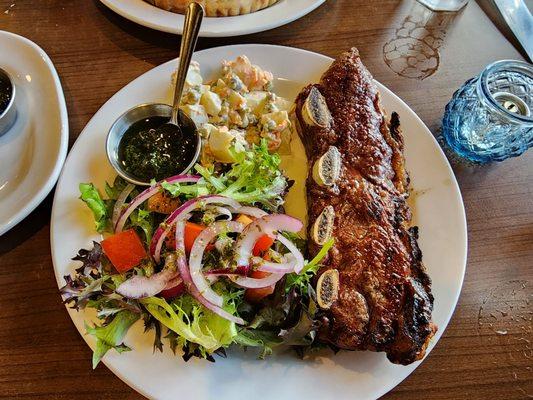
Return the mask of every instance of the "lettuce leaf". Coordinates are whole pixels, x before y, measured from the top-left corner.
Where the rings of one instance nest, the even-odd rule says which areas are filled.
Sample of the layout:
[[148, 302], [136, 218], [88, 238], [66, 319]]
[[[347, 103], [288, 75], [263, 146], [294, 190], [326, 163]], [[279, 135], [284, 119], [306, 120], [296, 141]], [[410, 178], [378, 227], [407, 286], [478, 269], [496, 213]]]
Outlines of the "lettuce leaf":
[[209, 194], [209, 190], [206, 185], [201, 182], [191, 185], [185, 185], [177, 183], [170, 183], [163, 181], [160, 186], [174, 197], [177, 197], [181, 195], [185, 195], [187, 197], [196, 197], [203, 196]]
[[293, 273], [286, 275], [286, 291], [289, 292], [292, 288], [296, 287], [301, 294], [307, 294], [309, 285], [311, 280], [318, 271], [321, 265], [320, 264], [334, 244], [334, 238], [330, 238], [323, 246], [317, 254], [311, 261], [307, 263], [299, 274]]
[[[312, 296], [309, 300], [308, 305], [302, 308], [299, 320], [295, 325], [287, 329], [282, 329], [279, 334], [279, 336], [283, 341], [284, 344], [294, 346], [308, 346], [313, 343], [316, 335], [316, 331], [319, 326], [315, 319], [315, 315], [317, 311], [317, 305]], [[314, 291], [311, 287], [309, 290]]]
[[96, 339], [96, 346], [93, 353], [93, 360], [92, 358], [93, 370], [97, 366], [101, 359], [110, 349], [114, 349], [119, 353], [132, 350], [122, 342], [129, 329], [140, 317], [140, 315], [126, 310], [118, 313], [115, 316], [110, 322], [102, 324], [101, 326], [96, 325], [92, 327], [85, 323], [87, 333], [93, 335]]
[[108, 281], [108, 276], [104, 273], [102, 264], [103, 254], [101, 245], [94, 241], [92, 250], [80, 249], [77, 256], [73, 258], [73, 260], [82, 262], [82, 266], [76, 269], [74, 274], [64, 276], [66, 284], [59, 290], [64, 299], [64, 303], [75, 309], [84, 309], [89, 301], [102, 293], [106, 288], [104, 284]]
[[170, 304], [166, 300], [156, 297], [147, 298], [140, 301], [152, 316], [167, 328], [175, 333], [185, 340], [202, 346], [208, 353], [212, 353], [221, 347], [229, 345], [237, 334], [235, 323], [226, 320], [213, 313], [197, 303], [188, 296], [182, 296]]
[[100, 233], [105, 232], [109, 228], [110, 224], [106, 203], [103, 201], [101, 196], [99, 192], [92, 183], [79, 183], [79, 190], [81, 194], [80, 199], [85, 202], [92, 212], [95, 220], [96, 230]]
[[248, 204], [259, 204], [270, 210], [276, 210], [283, 202], [283, 196], [289, 186], [286, 178], [280, 170], [280, 157], [277, 153], [269, 154], [267, 142], [263, 139], [259, 145], [253, 145], [251, 149], [238, 154], [237, 161], [231, 165], [227, 172], [216, 172], [211, 168], [207, 168], [197, 164], [194, 169], [204, 178], [203, 186], [205, 184], [211, 193], [230, 197], [240, 202]]
[[[197, 327], [203, 332], [209, 332], [212, 337], [220, 344], [220, 347], [231, 344], [233, 338], [237, 333], [235, 324], [221, 317], [202, 306], [190, 295], [186, 295], [175, 299], [171, 304], [176, 308], [181, 310], [187, 314], [194, 325], [194, 320], [198, 323]], [[223, 293], [221, 289], [222, 285], [214, 284], [213, 289], [224, 296], [224, 309], [228, 312], [233, 314], [236, 310], [231, 293]]]
[[144, 312], [143, 316], [144, 326], [145, 327], [144, 331], [145, 333], [151, 330], [155, 331], [154, 332], [154, 336], [153, 351], [155, 353], [156, 349], [163, 353], [162, 330], [162, 324], [158, 321], [150, 314]]
[[271, 330], [249, 329], [241, 329], [233, 341], [241, 346], [246, 347], [257, 347], [261, 349], [259, 356], [261, 360], [272, 354], [274, 347], [279, 345], [284, 341], [278, 335], [277, 333]]
[[113, 182], [113, 186], [109, 185], [108, 181], [107, 183], [106, 181], [105, 188], [105, 192], [107, 196], [110, 200], [117, 200], [120, 194], [125, 188], [128, 184], [126, 180], [119, 176], [117, 176]]
[[128, 227], [140, 228], [140, 229], [144, 235], [145, 241], [149, 248], [151, 241], [154, 229], [154, 222], [153, 213], [150, 212], [141, 208], [138, 208], [131, 213], [129, 219], [128, 223]]
[[313, 299], [300, 294], [294, 289], [287, 293], [282, 285], [277, 287], [273, 296], [265, 301], [250, 325], [240, 330], [234, 342], [244, 347], [254, 347], [260, 349], [259, 359], [262, 359], [271, 354], [274, 348], [282, 345], [287, 346], [308, 346], [313, 343], [318, 325], [314, 321], [316, 310], [316, 305]]

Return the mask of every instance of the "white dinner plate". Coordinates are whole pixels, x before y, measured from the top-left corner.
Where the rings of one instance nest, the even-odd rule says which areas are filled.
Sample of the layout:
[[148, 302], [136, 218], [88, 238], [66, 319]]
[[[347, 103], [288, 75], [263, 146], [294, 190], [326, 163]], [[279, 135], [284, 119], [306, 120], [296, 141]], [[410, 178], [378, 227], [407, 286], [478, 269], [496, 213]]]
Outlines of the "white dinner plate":
[[[348, 399], [353, 400], [376, 399], [397, 385], [418, 366], [419, 362], [407, 366], [391, 365], [383, 353], [361, 352], [342, 352], [303, 361], [290, 352], [275, 355], [263, 361], [256, 359], [255, 352], [231, 348], [227, 359], [217, 359], [215, 364], [200, 360], [191, 360], [187, 363], [167, 349], [163, 354], [151, 352], [153, 336], [143, 334], [142, 323], [137, 323], [124, 341], [135, 350], [120, 355], [111, 350], [103, 360], [114, 373], [132, 387], [149, 398], [166, 399], [182, 398], [231, 400], [236, 399]], [[385, 109], [400, 113], [405, 134], [407, 167], [412, 176], [414, 219], [420, 228], [420, 245], [424, 253], [424, 260], [432, 280], [435, 299], [434, 320], [440, 328], [429, 350], [443, 333], [455, 307], [461, 288], [465, 270], [467, 237], [465, 215], [459, 188], [449, 164], [431, 133], [413, 111], [387, 88], [379, 84]], [[91, 240], [98, 240], [91, 213], [79, 199], [78, 183], [93, 182], [100, 188], [115, 175], [107, 161], [104, 147], [106, 134], [114, 120], [132, 106], [146, 102], [171, 102], [170, 75], [177, 64], [175, 60], [155, 68], [133, 81], [111, 98], [93, 117], [77, 140], [67, 160], [56, 191], [51, 222], [51, 240], [53, 260], [58, 284], [63, 285], [63, 276], [72, 272], [76, 264], [70, 260], [80, 248], [91, 248]], [[219, 69], [220, 61], [245, 54], [255, 63], [274, 73], [276, 93], [292, 99], [304, 85], [317, 81], [333, 60], [328, 57], [298, 49], [264, 45], [242, 45], [216, 48], [197, 52], [194, 58], [199, 62], [205, 77], [213, 77]], [[79, 331], [84, 335], [84, 314], [69, 309], [70, 315]], [[91, 348], [94, 344], [92, 337], [83, 335]]]
[[[280, 0], [279, 2], [268, 8], [249, 14], [230, 17], [208, 17], [204, 18], [200, 32], [201, 37], [225, 37], [249, 34], [265, 31], [287, 24], [302, 17], [315, 9], [327, 0]], [[181, 34], [185, 16], [160, 9], [142, 0], [101, 0], [101, 2], [118, 14], [138, 24], [161, 31], [177, 34]]]
[[8, 72], [14, 81], [16, 90], [15, 102], [18, 112], [17, 120], [9, 131], [0, 137], [0, 235], [5, 233], [23, 219], [40, 204], [51, 190], [56, 182], [67, 153], [68, 139], [68, 117], [63, 93], [60, 81], [51, 60], [43, 50], [30, 40], [8, 32], [0, 31], [0, 67]]

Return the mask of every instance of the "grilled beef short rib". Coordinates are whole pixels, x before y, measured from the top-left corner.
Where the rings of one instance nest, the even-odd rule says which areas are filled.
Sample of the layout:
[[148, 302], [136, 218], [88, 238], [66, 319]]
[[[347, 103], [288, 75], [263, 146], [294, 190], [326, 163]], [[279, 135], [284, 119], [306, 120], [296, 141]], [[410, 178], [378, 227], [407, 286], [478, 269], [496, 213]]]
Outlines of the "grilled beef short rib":
[[[312, 240], [319, 233], [327, 232], [317, 219], [323, 219], [323, 211], [330, 205], [334, 211], [333, 228], [329, 231], [336, 242], [318, 275], [335, 268], [339, 273], [338, 296], [328, 309], [318, 336], [319, 340], [341, 349], [384, 351], [391, 362], [406, 365], [422, 358], [429, 342], [437, 328], [432, 322], [433, 297], [431, 293], [431, 282], [422, 263], [422, 255], [417, 243], [418, 229], [410, 226], [411, 214], [407, 203], [409, 180], [403, 157], [403, 138], [397, 113], [387, 118], [380, 105], [380, 95], [371, 75], [361, 62], [358, 51], [354, 48], [335, 61], [318, 84], [308, 86], [298, 96], [294, 115], [299, 133], [306, 150], [310, 168], [307, 181], [307, 195], [309, 222], [309, 256], [316, 255], [324, 238]], [[317, 178], [317, 162], [333, 146], [339, 151], [334, 154], [340, 154], [340, 173], [334, 180]]]

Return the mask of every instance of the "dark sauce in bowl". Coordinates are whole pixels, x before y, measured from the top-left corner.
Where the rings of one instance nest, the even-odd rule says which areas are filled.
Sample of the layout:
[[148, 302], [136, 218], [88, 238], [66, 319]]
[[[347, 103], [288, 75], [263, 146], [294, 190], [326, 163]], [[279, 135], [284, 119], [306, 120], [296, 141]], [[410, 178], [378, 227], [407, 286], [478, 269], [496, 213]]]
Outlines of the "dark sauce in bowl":
[[12, 85], [7, 76], [0, 72], [0, 115], [6, 110], [10, 102], [12, 96], [13, 90]]
[[131, 125], [121, 138], [118, 149], [119, 162], [124, 170], [141, 181], [149, 182], [153, 179], [158, 181], [183, 172], [189, 165], [196, 155], [197, 138], [191, 134], [187, 134], [191, 130], [183, 129], [184, 134], [180, 135], [166, 130], [156, 130], [170, 120], [169, 118], [156, 116], [144, 119]]

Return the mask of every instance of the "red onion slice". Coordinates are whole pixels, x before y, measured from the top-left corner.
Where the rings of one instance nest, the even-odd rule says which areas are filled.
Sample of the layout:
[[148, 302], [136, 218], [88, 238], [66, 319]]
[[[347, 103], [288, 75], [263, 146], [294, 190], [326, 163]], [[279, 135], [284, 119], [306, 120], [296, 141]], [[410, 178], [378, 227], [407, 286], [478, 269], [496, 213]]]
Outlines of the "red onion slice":
[[283, 256], [281, 263], [278, 263], [265, 260], [260, 257], [252, 257], [251, 260], [252, 264], [260, 271], [274, 273], [293, 273], [291, 272], [299, 273], [303, 268], [305, 262], [303, 256], [296, 246], [288, 239], [279, 233], [276, 238], [276, 239], [286, 246], [290, 253]]
[[305, 263], [304, 257], [294, 243], [281, 234], [277, 234], [277, 240], [279, 241], [289, 250], [291, 254], [294, 259], [293, 267], [295, 273], [299, 274], [303, 268]]
[[205, 276], [225, 276], [232, 275], [243, 276], [247, 276], [250, 270], [251, 269], [247, 266], [240, 266], [235, 269], [227, 268], [209, 270], [204, 272]]
[[173, 279], [169, 280], [167, 284], [164, 289], [165, 290], [173, 289], [175, 287], [183, 284], [183, 280], [179, 274], [177, 274]]
[[211, 288], [202, 271], [202, 260], [207, 245], [215, 238], [221, 234], [231, 232], [241, 233], [244, 228], [243, 224], [233, 221], [219, 221], [212, 224], [201, 232], [195, 240], [190, 253], [189, 262], [189, 269], [192, 280], [197, 289], [206, 300], [219, 307], [223, 307], [223, 297], [219, 295]]
[[150, 297], [154, 296], [166, 288], [167, 284], [171, 280], [177, 275], [176, 271], [166, 269], [149, 277], [137, 275], [125, 281], [117, 287], [116, 292], [127, 298], [136, 299]]
[[261, 279], [247, 277], [237, 276], [232, 275], [228, 277], [236, 284], [244, 288], [252, 289], [256, 289], [268, 287], [273, 285], [279, 281], [285, 274], [283, 273], [274, 273], [264, 278], [259, 278]]
[[219, 206], [212, 206], [207, 207], [208, 210], [213, 212], [215, 218], [219, 217], [220, 216], [225, 216], [228, 221], [232, 220], [233, 216], [231, 211], [227, 208]]
[[127, 185], [119, 195], [115, 203], [113, 211], [112, 220], [112, 226], [115, 227], [120, 216], [122, 212], [122, 209], [125, 203], [127, 198], [133, 190], [134, 188], [135, 190], [135, 185], [131, 184]]
[[159, 263], [160, 259], [160, 254], [163, 243], [173, 225], [179, 220], [183, 219], [183, 215], [187, 214], [199, 208], [202, 208], [209, 204], [223, 204], [235, 208], [239, 208], [240, 204], [234, 200], [225, 196], [211, 195], [201, 196], [190, 200], [184, 203], [171, 214], [166, 219], [162, 224], [160, 224], [153, 236], [150, 246], [150, 254], [153, 256], [155, 261]]
[[247, 267], [237, 267], [235, 270], [228, 268], [217, 269], [204, 272], [204, 275], [206, 279], [211, 285], [215, 283], [222, 276], [226, 277], [230, 277], [232, 276], [236, 277], [241, 276], [247, 276], [250, 269], [247, 265]]
[[260, 218], [265, 216], [269, 214], [268, 213], [256, 207], [244, 206], [243, 206], [238, 209], [234, 212], [257, 218]]
[[290, 254], [282, 258], [283, 262], [279, 263], [268, 261], [260, 257], [252, 257], [251, 262], [257, 269], [258, 271], [274, 273], [281, 273], [285, 274], [294, 272], [295, 263], [295, 259]]
[[[115, 227], [115, 232], [117, 233], [122, 231], [126, 222], [128, 218], [135, 209], [145, 201], [157, 193], [162, 190], [161, 181], [153, 186], [149, 187], [137, 196], [128, 206], [117, 221]], [[200, 176], [190, 175], [177, 175], [164, 180], [168, 183], [172, 184], [177, 183], [194, 183], [198, 182], [201, 178]]]
[[227, 312], [221, 308], [211, 303], [204, 298], [196, 288], [192, 280], [186, 259], [184, 241], [185, 221], [181, 220], [176, 223], [176, 250], [178, 255], [177, 264], [179, 272], [185, 284], [186, 289], [194, 298], [208, 309], [225, 319], [240, 325], [245, 325], [245, 321], [242, 319]]
[[238, 266], [247, 265], [252, 256], [253, 247], [259, 238], [265, 235], [275, 238], [277, 237], [277, 231], [286, 231], [295, 233], [301, 230], [303, 226], [302, 222], [299, 220], [290, 216], [282, 214], [272, 214], [258, 218], [247, 226], [242, 233], [241, 238], [237, 241], [235, 253], [236, 255], [236, 261]]
[[217, 250], [221, 253], [225, 251], [227, 247], [233, 247], [234, 241], [234, 240], [226, 236], [226, 237], [219, 238], [215, 241], [214, 245]]
[[210, 275], [207, 275], [205, 276], [207, 280], [210, 284], [214, 284], [217, 280], [218, 282], [219, 277], [223, 275], [222, 274], [218, 275], [214, 274]]

